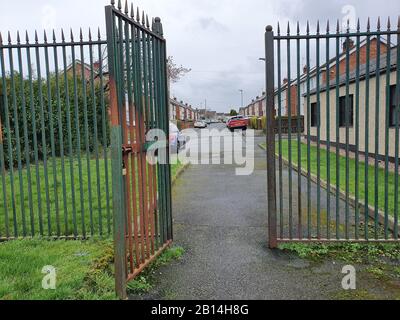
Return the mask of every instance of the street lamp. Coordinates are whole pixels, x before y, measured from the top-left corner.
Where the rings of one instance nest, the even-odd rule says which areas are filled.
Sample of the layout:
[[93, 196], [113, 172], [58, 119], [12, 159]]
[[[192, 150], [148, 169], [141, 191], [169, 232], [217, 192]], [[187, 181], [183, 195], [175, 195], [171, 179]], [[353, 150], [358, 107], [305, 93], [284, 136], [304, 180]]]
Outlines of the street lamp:
[[239, 89], [239, 91], [241, 94], [241, 107], [243, 107], [243, 96], [244, 90], [243, 89]]

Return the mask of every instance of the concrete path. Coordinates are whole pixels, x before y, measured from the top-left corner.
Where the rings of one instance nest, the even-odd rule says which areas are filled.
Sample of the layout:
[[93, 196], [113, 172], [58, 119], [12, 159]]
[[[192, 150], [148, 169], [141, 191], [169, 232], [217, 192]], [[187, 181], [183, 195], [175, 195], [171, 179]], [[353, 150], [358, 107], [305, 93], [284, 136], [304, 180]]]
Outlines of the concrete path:
[[173, 193], [175, 245], [184, 247], [186, 252], [182, 261], [176, 262], [161, 269], [154, 290], [144, 297], [131, 297], [138, 299], [261, 299], [320, 299], [329, 298], [341, 289], [342, 265], [330, 262], [322, 266], [313, 266], [308, 262], [278, 251], [272, 251], [267, 248], [266, 168], [265, 152], [256, 146], [265, 139], [257, 136], [254, 158], [255, 162], [255, 172], [249, 176], [236, 176], [234, 165], [222, 165], [190, 166], [175, 185]]

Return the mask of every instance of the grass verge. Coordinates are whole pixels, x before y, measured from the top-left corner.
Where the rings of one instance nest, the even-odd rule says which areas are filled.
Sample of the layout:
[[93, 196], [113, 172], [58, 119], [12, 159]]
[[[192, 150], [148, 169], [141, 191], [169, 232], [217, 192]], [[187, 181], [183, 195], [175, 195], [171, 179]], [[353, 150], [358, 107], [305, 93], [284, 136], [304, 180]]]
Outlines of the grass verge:
[[[346, 157], [339, 155], [339, 188], [341, 192], [346, 192], [346, 182], [349, 181], [349, 193], [351, 197], [356, 197], [356, 185], [358, 185], [359, 197], [359, 201], [364, 202], [367, 190], [369, 197], [368, 206], [375, 206], [375, 167], [368, 164], [367, 189], [365, 188], [366, 184], [366, 167], [364, 162], [359, 161], [358, 172], [359, 178], [356, 182], [356, 163], [355, 159], [349, 159], [349, 178], [346, 177]], [[318, 167], [318, 149], [315, 145], [310, 147], [310, 160], [311, 174], [318, 175], [318, 168], [320, 168], [321, 180], [326, 183], [327, 181], [328, 171], [330, 174], [330, 184], [336, 186], [337, 180], [336, 153], [332, 152], [328, 153], [326, 149], [320, 148], [320, 164]], [[385, 169], [378, 167], [378, 208], [384, 212], [385, 208]], [[388, 208], [390, 216], [394, 216], [395, 206], [395, 173], [389, 171], [388, 188]], [[302, 169], [307, 170], [308, 165], [307, 148], [307, 144], [301, 143], [301, 165]], [[298, 145], [297, 141], [292, 141], [291, 153], [292, 159], [292, 163], [297, 166], [298, 164]], [[289, 159], [289, 140], [282, 140], [282, 156], [285, 160]], [[328, 156], [330, 161], [329, 172], [327, 166], [328, 160]], [[278, 153], [279, 147], [277, 142], [276, 149]], [[398, 203], [400, 206], [400, 196]], [[265, 144], [261, 145], [265, 148]]]

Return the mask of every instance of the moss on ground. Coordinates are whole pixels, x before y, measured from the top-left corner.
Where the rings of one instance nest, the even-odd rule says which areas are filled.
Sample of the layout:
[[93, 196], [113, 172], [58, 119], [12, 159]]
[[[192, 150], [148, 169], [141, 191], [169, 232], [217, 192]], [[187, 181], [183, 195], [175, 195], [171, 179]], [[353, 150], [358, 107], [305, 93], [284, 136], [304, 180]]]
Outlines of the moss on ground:
[[156, 279], [157, 271], [161, 267], [169, 264], [174, 261], [179, 261], [182, 257], [186, 251], [181, 247], [172, 247], [168, 249], [157, 259], [147, 268], [144, 271], [144, 272], [135, 279], [129, 282], [127, 288], [129, 295], [142, 295], [147, 293], [154, 287], [154, 283]]
[[362, 284], [358, 290], [350, 291], [341, 290], [332, 294], [333, 299], [375, 300], [380, 299], [400, 299], [400, 244], [388, 244], [380, 243], [358, 244], [353, 243], [333, 244], [306, 244], [295, 243], [291, 244], [283, 244], [278, 247], [285, 252], [295, 253], [301, 258], [311, 261], [316, 264], [331, 260], [338, 261], [357, 266], [357, 278]]

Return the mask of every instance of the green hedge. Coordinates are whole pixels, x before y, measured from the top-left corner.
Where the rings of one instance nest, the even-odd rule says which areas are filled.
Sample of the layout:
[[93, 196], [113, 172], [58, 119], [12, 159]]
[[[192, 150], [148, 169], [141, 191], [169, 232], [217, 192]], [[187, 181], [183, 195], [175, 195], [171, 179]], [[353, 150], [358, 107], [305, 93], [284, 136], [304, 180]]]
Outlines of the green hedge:
[[254, 117], [250, 118], [250, 128], [256, 130], [265, 130], [266, 128], [266, 118], [265, 116], [263, 117]]
[[[6, 88], [0, 82], [0, 113], [3, 136], [4, 161], [7, 169], [10, 165], [10, 151], [9, 147], [11, 144], [12, 165], [16, 166], [18, 162], [18, 155], [17, 151], [19, 146], [21, 153], [21, 163], [26, 164], [26, 146], [29, 153], [29, 159], [32, 163], [35, 159], [34, 146], [34, 136], [37, 140], [38, 159], [43, 161], [45, 153], [48, 157], [54, 154], [58, 158], [61, 154], [61, 132], [64, 145], [64, 153], [69, 155], [69, 139], [71, 139], [72, 151], [75, 155], [79, 151], [85, 151], [87, 147], [91, 153], [95, 150], [95, 127], [97, 131], [98, 148], [109, 146], [109, 124], [107, 108], [108, 104], [107, 94], [104, 94], [104, 109], [102, 108], [101, 99], [102, 89], [99, 82], [95, 82], [93, 95], [90, 81], [85, 82], [86, 89], [84, 92], [82, 77], [78, 78], [76, 84], [76, 95], [74, 89], [74, 80], [71, 75], [67, 75], [67, 83], [65, 83], [64, 75], [58, 75], [58, 85], [56, 75], [51, 75], [48, 81], [44, 79], [38, 80], [33, 80], [31, 85], [27, 79], [22, 79], [22, 84], [20, 74], [14, 72], [14, 81], [9, 74], [5, 80]], [[7, 94], [8, 106], [8, 119], [10, 126], [10, 133], [7, 129], [6, 109], [4, 103], [4, 94]], [[25, 102], [26, 127], [24, 125], [23, 98]], [[105, 116], [105, 133], [102, 121]], [[68, 123], [70, 123], [71, 129], [69, 136]], [[54, 136], [53, 151], [51, 140]], [[54, 127], [51, 131], [51, 122]], [[19, 133], [19, 138], [17, 141], [17, 133]], [[52, 108], [52, 117], [50, 112]]]

